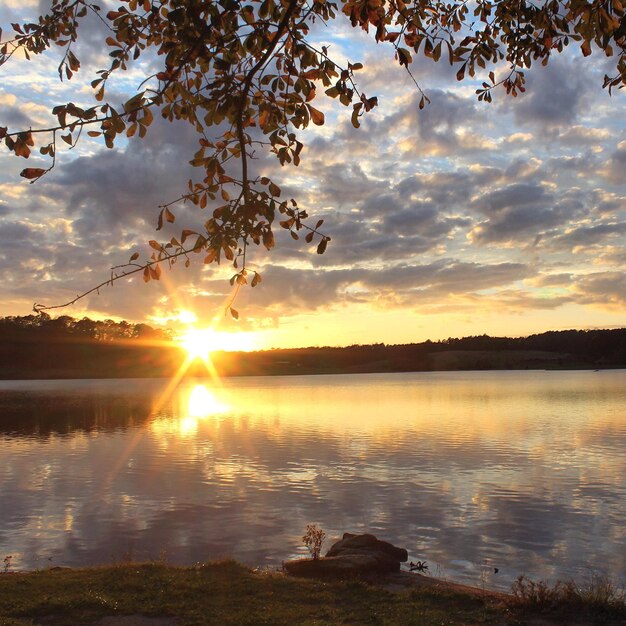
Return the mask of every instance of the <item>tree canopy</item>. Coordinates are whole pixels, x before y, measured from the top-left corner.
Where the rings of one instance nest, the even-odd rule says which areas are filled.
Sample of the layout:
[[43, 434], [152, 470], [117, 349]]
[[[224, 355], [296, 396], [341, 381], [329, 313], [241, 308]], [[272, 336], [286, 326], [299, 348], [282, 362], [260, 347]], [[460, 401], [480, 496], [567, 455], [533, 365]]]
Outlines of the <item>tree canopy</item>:
[[[157, 230], [175, 221], [178, 202], [189, 202], [206, 211], [201, 228], [183, 224], [178, 235], [167, 241], [150, 240], [151, 256], [143, 260], [136, 251], [127, 262], [114, 268], [109, 281], [141, 271], [146, 282], [160, 278], [163, 264], [172, 264], [182, 257], [188, 265], [193, 254], [201, 254], [204, 263], [233, 263], [232, 285], [258, 284], [262, 277], [248, 266], [247, 256], [251, 243], [269, 250], [275, 246], [275, 224], [324, 253], [330, 238], [323, 233], [323, 220], [312, 220], [295, 198], [284, 198], [279, 185], [268, 177], [252, 175], [251, 160], [258, 151], [272, 152], [282, 165], [299, 165], [303, 144], [300, 129], [325, 123], [325, 117], [316, 100], [321, 90], [350, 109], [352, 126], [359, 127], [361, 118], [378, 105], [377, 97], [359, 90], [358, 73], [364, 66], [356, 60], [341, 65], [327, 47], [313, 44], [312, 29], [331, 28], [342, 19], [367, 32], [379, 43], [394, 47], [396, 62], [408, 72], [421, 96], [420, 109], [429, 103], [411, 69], [414, 56], [421, 55], [455, 66], [457, 80], [475, 80], [477, 100], [490, 102], [497, 87], [514, 97], [525, 90], [525, 71], [535, 63], [547, 64], [553, 55], [575, 45], [584, 58], [599, 51], [614, 60], [614, 73], [605, 76], [603, 86], [610, 92], [626, 85], [626, 14], [621, 0], [490, 0], [441, 2], [430, 0], [248, 0], [121, 0], [117, 9], [89, 0], [52, 0], [49, 11], [31, 23], [13, 24], [12, 34], [0, 33], [0, 65], [5, 72], [13, 55], [28, 59], [58, 45], [64, 51], [58, 68], [59, 80], [71, 80], [81, 67], [77, 45], [86, 16], [93, 13], [105, 26], [109, 62], [91, 80], [94, 102], [61, 104], [51, 110], [56, 122], [47, 128], [11, 128], [0, 125], [0, 141], [18, 157], [28, 159], [36, 150], [50, 160], [48, 167], [26, 167], [20, 175], [34, 183], [55, 166], [61, 142], [74, 147], [84, 132], [112, 148], [124, 137], [145, 136], [155, 117], [188, 122], [197, 134], [197, 144], [188, 157], [199, 173], [177, 198], [158, 207]], [[131, 97], [116, 106], [108, 100], [111, 77], [134, 68], [146, 58], [151, 69]]]

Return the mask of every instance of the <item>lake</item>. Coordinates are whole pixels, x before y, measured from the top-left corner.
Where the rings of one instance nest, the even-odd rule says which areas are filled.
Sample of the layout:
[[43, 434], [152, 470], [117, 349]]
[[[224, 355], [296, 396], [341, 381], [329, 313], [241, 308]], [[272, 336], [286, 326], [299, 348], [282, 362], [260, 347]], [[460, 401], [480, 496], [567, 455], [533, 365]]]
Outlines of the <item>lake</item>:
[[307, 523], [317, 523], [331, 539], [345, 532], [369, 532], [408, 549], [411, 559], [427, 560], [432, 575], [472, 584], [506, 589], [520, 573], [535, 578], [584, 578], [592, 570], [626, 580], [626, 370], [600, 371], [538, 371], [458, 372], [238, 378], [219, 381], [194, 379], [175, 384], [165, 379], [135, 380], [0, 381], [0, 558], [10, 555], [9, 570], [161, 559], [181, 565], [230, 556], [251, 566], [279, 567], [282, 560], [306, 554], [301, 539]]

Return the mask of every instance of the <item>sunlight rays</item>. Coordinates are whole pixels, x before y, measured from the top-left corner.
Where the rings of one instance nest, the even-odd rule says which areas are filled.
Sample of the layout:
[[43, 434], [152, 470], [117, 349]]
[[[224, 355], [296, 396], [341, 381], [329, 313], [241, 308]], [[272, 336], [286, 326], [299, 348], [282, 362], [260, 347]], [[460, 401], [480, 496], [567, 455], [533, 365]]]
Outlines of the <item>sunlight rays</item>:
[[[150, 425], [138, 432], [114, 464], [108, 477], [111, 482], [128, 461], [144, 436], [154, 427], [163, 409], [172, 398], [191, 367], [199, 362], [212, 387], [221, 387], [220, 377], [210, 357], [211, 352], [222, 349], [253, 349], [251, 342], [249, 348], [238, 348], [243, 344], [237, 344], [236, 334], [217, 331], [212, 327], [197, 330], [194, 326], [198, 319], [197, 315], [185, 307], [169, 277], [164, 273], [163, 282], [178, 314], [179, 321], [187, 325], [187, 329], [182, 336], [168, 341], [147, 339], [140, 340], [143, 344], [157, 347], [184, 348], [187, 353], [177, 370], [166, 382], [162, 391], [152, 404]], [[229, 407], [221, 403], [206, 385], [195, 385], [187, 399], [187, 405], [179, 415], [178, 434], [190, 436], [197, 431], [198, 421], [216, 413], [224, 413]], [[213, 325], [217, 324], [218, 318], [214, 318]], [[231, 300], [230, 295], [224, 302]]]

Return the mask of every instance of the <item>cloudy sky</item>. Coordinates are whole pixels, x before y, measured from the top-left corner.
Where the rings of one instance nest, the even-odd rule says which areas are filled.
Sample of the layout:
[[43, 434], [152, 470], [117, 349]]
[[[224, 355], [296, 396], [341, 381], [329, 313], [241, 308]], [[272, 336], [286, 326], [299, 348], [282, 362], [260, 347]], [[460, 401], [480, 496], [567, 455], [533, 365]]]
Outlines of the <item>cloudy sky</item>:
[[[252, 263], [264, 276], [260, 286], [240, 290], [234, 306], [241, 312], [238, 323], [223, 314], [233, 268], [210, 268], [199, 263], [165, 272], [161, 282], [123, 281], [60, 311], [71, 316], [107, 317], [175, 326], [195, 315], [197, 327], [215, 321], [221, 330], [246, 332], [255, 347], [399, 343], [480, 334], [519, 336], [568, 328], [606, 328], [626, 325], [626, 125], [624, 91], [610, 95], [601, 87], [604, 74], [611, 71], [611, 62], [596, 52], [585, 60], [577, 48], [527, 73], [527, 92], [515, 100], [498, 91], [492, 104], [477, 102], [473, 82], [458, 83], [447, 62], [417, 61], [412, 70], [432, 103], [419, 111], [419, 94], [408, 76], [394, 63], [392, 51], [342, 21], [314, 34], [338, 58], [364, 62], [359, 84], [368, 96], [378, 95], [380, 105], [365, 118], [360, 129], [351, 128], [349, 111], [322, 94], [315, 105], [326, 113], [326, 126], [306, 129], [300, 137], [306, 145], [300, 167], [284, 167], [261, 154], [255, 165], [316, 218], [325, 218], [324, 230], [333, 239], [323, 257], [305, 244], [282, 236], [273, 252], [255, 251]], [[187, 164], [196, 149], [196, 137], [186, 126], [157, 120], [145, 139], [122, 141], [112, 151], [86, 136], [74, 150], [59, 150], [55, 170], [32, 186], [18, 175], [22, 168], [46, 165], [0, 152], [0, 315], [28, 315], [34, 303], [61, 304], [109, 277], [110, 267], [123, 263], [148, 240], [160, 237], [155, 231], [158, 204], [177, 198], [194, 172]], [[78, 54], [83, 66], [72, 82], [58, 82], [56, 50], [29, 63], [16, 58], [0, 70], [0, 124], [12, 131], [49, 124], [51, 107], [70, 101], [87, 106], [93, 101], [89, 83], [107, 62], [99, 25], [87, 21]], [[4, 0], [0, 6], [0, 23], [6, 39], [12, 23], [34, 15], [39, 8], [37, 0]], [[110, 97], [119, 99], [142, 82], [145, 70], [140, 64], [115, 84]], [[208, 215], [190, 206], [177, 211], [177, 228], [202, 225]]]

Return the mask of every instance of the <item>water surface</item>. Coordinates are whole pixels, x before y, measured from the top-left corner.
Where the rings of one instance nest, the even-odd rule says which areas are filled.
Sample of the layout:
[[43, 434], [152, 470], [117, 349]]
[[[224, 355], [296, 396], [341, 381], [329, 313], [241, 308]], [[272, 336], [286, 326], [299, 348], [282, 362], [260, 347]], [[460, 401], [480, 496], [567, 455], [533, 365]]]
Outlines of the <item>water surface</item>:
[[13, 569], [85, 565], [127, 560], [164, 559], [179, 565], [230, 556], [251, 565], [278, 567], [282, 560], [306, 553], [300, 540], [307, 523], [316, 522], [332, 538], [346, 531], [372, 533], [408, 549], [412, 559], [427, 560], [432, 574], [464, 582], [505, 588], [521, 572], [535, 578], [584, 577], [591, 567], [624, 581], [626, 569], [626, 528], [624, 522], [626, 487], [626, 370], [593, 372], [468, 372], [245, 378], [222, 381], [190, 380], [168, 390], [168, 380], [41, 381], [0, 381], [0, 558], [11, 553]]

